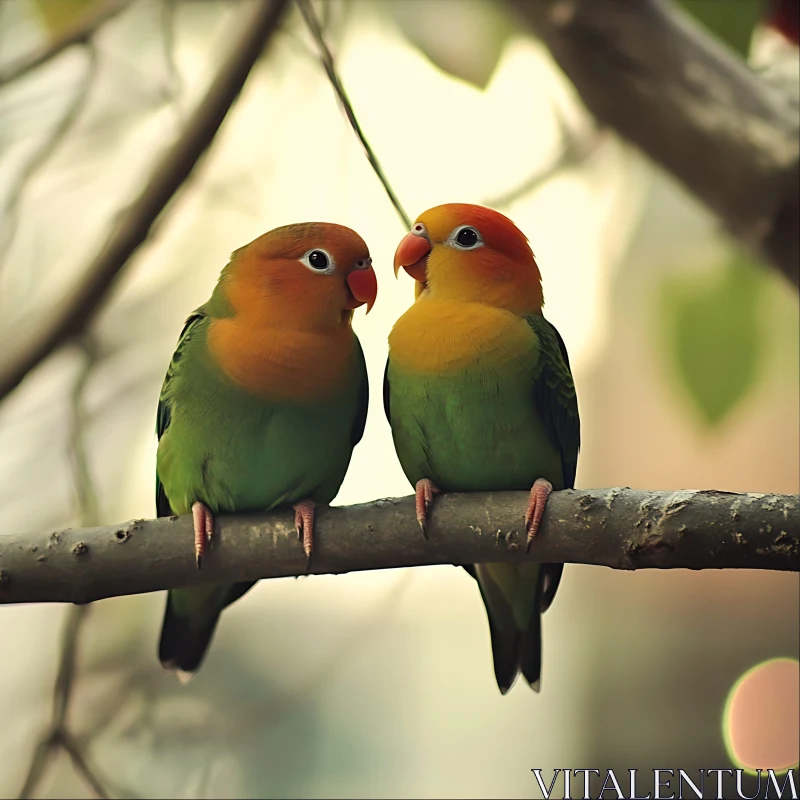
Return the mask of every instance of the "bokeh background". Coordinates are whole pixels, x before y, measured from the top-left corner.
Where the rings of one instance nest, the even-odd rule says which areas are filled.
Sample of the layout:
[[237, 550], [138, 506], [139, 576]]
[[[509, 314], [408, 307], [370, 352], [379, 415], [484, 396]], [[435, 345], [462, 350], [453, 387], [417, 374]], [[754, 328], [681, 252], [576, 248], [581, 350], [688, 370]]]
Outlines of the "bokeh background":
[[[789, 767], [797, 764], [797, 661], [800, 633], [797, 575], [740, 570], [620, 572], [598, 567], [568, 566], [557, 600], [545, 617], [544, 691], [537, 696], [522, 683], [502, 698], [494, 682], [485, 612], [473, 581], [459, 569], [440, 567], [265, 581], [225, 612], [203, 669], [186, 688], [161, 669], [155, 656], [164, 594], [109, 599], [82, 611], [58, 605], [0, 607], [0, 797], [17, 795], [36, 752], [34, 797], [242, 797], [540, 797], [530, 768], [639, 768]], [[566, 339], [578, 388], [583, 435], [577, 487], [696, 488], [785, 493], [800, 492], [800, 335], [796, 289], [729, 239], [712, 216], [661, 170], [606, 129], [598, 128], [544, 47], [522, 29], [502, 3], [465, 0], [332, 0], [315, 4], [357, 117], [411, 218], [434, 204], [456, 201], [490, 204], [512, 217], [530, 238], [544, 277], [546, 314]], [[404, 229], [342, 114], [299, 13], [291, 6], [212, 147], [124, 272], [85, 337], [64, 344], [0, 404], [0, 533], [118, 521], [154, 514], [155, 408], [166, 367], [187, 313], [206, 299], [231, 251], [273, 227], [302, 220], [334, 221], [357, 229], [370, 245], [381, 288], [376, 309], [354, 321], [366, 354], [373, 394], [364, 441], [356, 450], [337, 505], [408, 494], [379, 400], [387, 333], [414, 296], [410, 278], [393, 279], [391, 258]], [[177, 135], [240, 29], [250, 0], [135, 0], [102, 25], [95, 36], [0, 89], [0, 362], [57, 306]], [[1, 0], [0, 68], [48, 44], [104, 0]], [[761, 0], [683, 3], [707, 31], [746, 58], [763, 31]], [[69, 747], [42, 748], [65, 642], [76, 647], [68, 713]], [[768, 671], [731, 695], [743, 675], [766, 662]]]

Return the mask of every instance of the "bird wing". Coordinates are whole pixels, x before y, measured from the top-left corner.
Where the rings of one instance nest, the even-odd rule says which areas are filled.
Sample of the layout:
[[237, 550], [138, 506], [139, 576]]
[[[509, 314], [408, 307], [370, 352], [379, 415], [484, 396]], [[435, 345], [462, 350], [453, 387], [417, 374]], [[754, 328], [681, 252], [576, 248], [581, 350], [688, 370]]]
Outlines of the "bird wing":
[[[187, 344], [209, 317], [201, 310], [197, 310], [190, 315], [184, 325], [167, 371], [160, 394], [157, 411], [156, 432], [159, 441], [169, 427], [172, 415], [172, 409], [168, 391], [169, 384], [176, 375]], [[171, 516], [173, 512], [161, 481], [156, 470], [156, 507], [158, 516]]]

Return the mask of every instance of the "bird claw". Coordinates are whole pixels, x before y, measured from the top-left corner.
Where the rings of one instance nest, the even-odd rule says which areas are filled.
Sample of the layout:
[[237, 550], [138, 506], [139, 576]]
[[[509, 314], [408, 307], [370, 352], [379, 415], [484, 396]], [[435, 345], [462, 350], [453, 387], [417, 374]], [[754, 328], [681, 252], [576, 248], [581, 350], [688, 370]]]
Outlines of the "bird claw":
[[528, 553], [533, 540], [537, 533], [544, 511], [547, 500], [550, 494], [553, 490], [552, 484], [544, 478], [538, 478], [534, 483], [530, 492], [530, 497], [525, 517], [525, 527], [527, 536], [526, 549]]
[[310, 565], [313, 548], [315, 505], [313, 501], [309, 500], [304, 500], [293, 506], [295, 513], [295, 527], [298, 535], [298, 539], [302, 544], [307, 561], [307, 569]]
[[441, 489], [430, 479], [425, 478], [417, 482], [415, 489], [416, 495], [415, 499], [416, 513], [416, 517], [424, 537], [428, 539], [427, 528], [427, 513], [434, 500], [435, 495], [441, 493]]
[[214, 518], [210, 509], [203, 502], [197, 501], [192, 506], [192, 510], [194, 533], [195, 555], [197, 568], [201, 570], [203, 558], [207, 550], [211, 547], [214, 531]]

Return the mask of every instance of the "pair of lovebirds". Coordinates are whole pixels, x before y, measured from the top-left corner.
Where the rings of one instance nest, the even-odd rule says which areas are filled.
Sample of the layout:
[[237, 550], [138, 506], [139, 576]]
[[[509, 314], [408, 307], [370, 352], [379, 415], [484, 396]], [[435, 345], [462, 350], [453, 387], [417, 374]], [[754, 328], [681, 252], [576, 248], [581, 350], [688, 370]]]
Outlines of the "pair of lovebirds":
[[[198, 568], [212, 535], [215, 513], [294, 507], [296, 527], [308, 558], [312, 552], [315, 506], [329, 504], [338, 491], [365, 426], [369, 392], [364, 356], [351, 324], [354, 309], [377, 299], [377, 281], [366, 244], [353, 230], [335, 224], [309, 223], [276, 228], [234, 252], [209, 301], [188, 317], [167, 373], [158, 405], [157, 508], [159, 516], [193, 513]], [[383, 391], [385, 408], [401, 466], [416, 490], [416, 515], [424, 534], [428, 508], [439, 491], [531, 490], [525, 525], [530, 546], [551, 489], [574, 486], [579, 444], [579, 416], [566, 348], [558, 332], [542, 315], [542, 279], [527, 239], [508, 218], [488, 208], [452, 203], [425, 211], [399, 245], [394, 258], [395, 275], [402, 266], [416, 281], [416, 301], [392, 328]], [[494, 563], [463, 567], [477, 580], [488, 613], [496, 679], [502, 694], [508, 691], [520, 671], [537, 692], [541, 668], [540, 616], [554, 599], [564, 565]], [[254, 582], [170, 590], [158, 649], [161, 663], [184, 677], [199, 668], [222, 610], [244, 594]]]

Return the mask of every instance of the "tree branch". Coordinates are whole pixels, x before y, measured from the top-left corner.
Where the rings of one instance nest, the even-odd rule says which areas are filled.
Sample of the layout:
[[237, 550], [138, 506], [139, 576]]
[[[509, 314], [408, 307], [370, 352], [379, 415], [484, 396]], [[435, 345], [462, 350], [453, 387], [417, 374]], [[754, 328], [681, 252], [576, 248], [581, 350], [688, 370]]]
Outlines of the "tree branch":
[[205, 97], [188, 120], [184, 132], [156, 164], [142, 194], [120, 215], [105, 244], [71, 291], [52, 309], [41, 317], [45, 323], [0, 368], [0, 400], [10, 393], [28, 373], [65, 341], [84, 330], [90, 324], [123, 267], [148, 236], [153, 225], [168, 203], [183, 184], [215, 137], [230, 108], [238, 96], [253, 66], [277, 27], [288, 0], [258, 0], [252, 12], [243, 22], [240, 37], [234, 41]]
[[717, 214], [733, 235], [784, 273], [796, 286], [800, 285], [800, 150], [798, 109], [784, 99], [779, 92], [667, 0], [508, 0], [520, 17], [545, 44], [574, 85], [591, 112], [665, 168]]
[[[312, 574], [437, 564], [540, 561], [594, 564], [620, 569], [659, 568], [746, 568], [800, 571], [800, 495], [739, 494], [714, 491], [650, 492], [620, 488], [554, 492], [548, 502], [540, 533], [527, 554], [522, 526], [528, 493], [506, 492], [442, 495], [435, 502], [427, 541], [419, 532], [411, 498], [391, 499], [343, 508], [319, 509]], [[306, 574], [305, 558], [296, 536], [291, 512], [281, 511], [264, 514], [220, 516], [213, 549], [201, 572], [195, 567], [191, 516], [129, 521], [120, 525], [45, 533], [0, 536], [0, 603], [41, 602], [87, 602], [102, 598], [212, 582], [229, 582]]]

